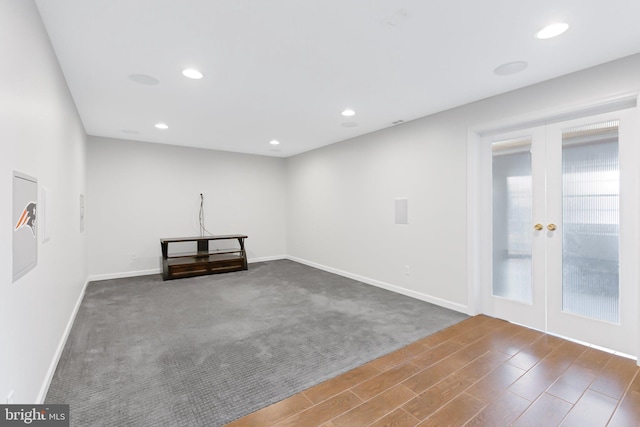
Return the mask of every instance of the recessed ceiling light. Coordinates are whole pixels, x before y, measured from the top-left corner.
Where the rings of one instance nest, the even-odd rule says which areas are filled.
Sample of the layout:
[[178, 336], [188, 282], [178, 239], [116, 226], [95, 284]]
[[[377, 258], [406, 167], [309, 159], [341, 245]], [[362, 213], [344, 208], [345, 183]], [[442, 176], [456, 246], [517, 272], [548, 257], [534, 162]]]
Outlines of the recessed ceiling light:
[[183, 75], [191, 79], [201, 79], [203, 78], [203, 74], [199, 71], [194, 69], [186, 69], [182, 71]]
[[355, 115], [355, 111], [351, 109], [344, 109], [341, 114], [344, 116], [351, 116]]
[[168, 129], [168, 125], [164, 123], [157, 123], [155, 126], [156, 128], [164, 130]]
[[128, 76], [130, 80], [139, 84], [148, 85], [155, 85], [159, 84], [159, 80], [151, 76], [143, 74], [132, 74]]
[[280, 142], [276, 140], [272, 140], [271, 139], [270, 144], [275, 146], [280, 144]]
[[568, 30], [569, 25], [565, 23], [554, 23], [543, 28], [535, 35], [539, 39], [547, 39], [555, 37], [562, 34]]
[[527, 62], [523, 61], [516, 61], [512, 62], [506, 63], [497, 67], [493, 70], [494, 74], [499, 75], [509, 75], [518, 73], [524, 70], [528, 66]]

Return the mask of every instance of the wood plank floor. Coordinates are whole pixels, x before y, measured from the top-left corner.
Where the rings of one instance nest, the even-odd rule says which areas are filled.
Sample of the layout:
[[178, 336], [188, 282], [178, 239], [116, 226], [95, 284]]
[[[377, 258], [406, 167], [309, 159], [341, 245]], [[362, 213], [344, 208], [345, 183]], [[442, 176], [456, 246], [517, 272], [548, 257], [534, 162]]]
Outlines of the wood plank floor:
[[588, 426], [640, 427], [640, 371], [635, 361], [486, 316], [479, 315], [462, 322], [231, 423], [227, 427], [312, 426], [333, 427], [488, 426]]

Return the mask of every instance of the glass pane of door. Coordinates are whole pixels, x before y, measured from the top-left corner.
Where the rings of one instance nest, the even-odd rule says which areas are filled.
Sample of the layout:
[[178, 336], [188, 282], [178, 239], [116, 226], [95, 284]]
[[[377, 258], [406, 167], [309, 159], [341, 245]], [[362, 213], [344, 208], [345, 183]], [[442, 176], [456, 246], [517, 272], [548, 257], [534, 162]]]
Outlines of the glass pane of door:
[[496, 142], [492, 144], [493, 221], [493, 295], [529, 304], [532, 302], [532, 240], [531, 236], [532, 212], [532, 194], [531, 139], [516, 140]]
[[617, 323], [619, 319], [619, 196], [620, 180], [618, 154], [618, 121], [612, 121], [603, 123], [564, 130], [562, 134], [562, 210], [563, 220], [562, 233], [562, 310], [591, 318]]

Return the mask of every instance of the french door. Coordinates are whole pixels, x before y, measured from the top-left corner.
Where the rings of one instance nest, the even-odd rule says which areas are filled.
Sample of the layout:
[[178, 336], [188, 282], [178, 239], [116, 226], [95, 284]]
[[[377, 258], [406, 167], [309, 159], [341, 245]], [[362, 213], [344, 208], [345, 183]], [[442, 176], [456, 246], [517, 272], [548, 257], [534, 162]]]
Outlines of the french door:
[[490, 225], [491, 231], [486, 233], [483, 246], [492, 257], [486, 268], [482, 310], [487, 314], [549, 332], [631, 354], [637, 355], [638, 323], [638, 166], [637, 137], [632, 109], [615, 112], [498, 135], [483, 139], [484, 178], [492, 183], [485, 186], [486, 209], [481, 222]]

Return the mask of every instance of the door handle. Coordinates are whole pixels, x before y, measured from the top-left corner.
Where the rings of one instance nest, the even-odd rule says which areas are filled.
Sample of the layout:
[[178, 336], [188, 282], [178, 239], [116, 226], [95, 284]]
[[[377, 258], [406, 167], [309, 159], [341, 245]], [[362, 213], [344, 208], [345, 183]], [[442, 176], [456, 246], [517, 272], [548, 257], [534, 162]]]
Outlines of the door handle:
[[543, 229], [543, 225], [541, 224], [535, 224], [534, 227], [535, 230], [538, 231], [542, 230]]
[[554, 224], [548, 224], [547, 229], [550, 231], [555, 231], [557, 228], [558, 227]]

